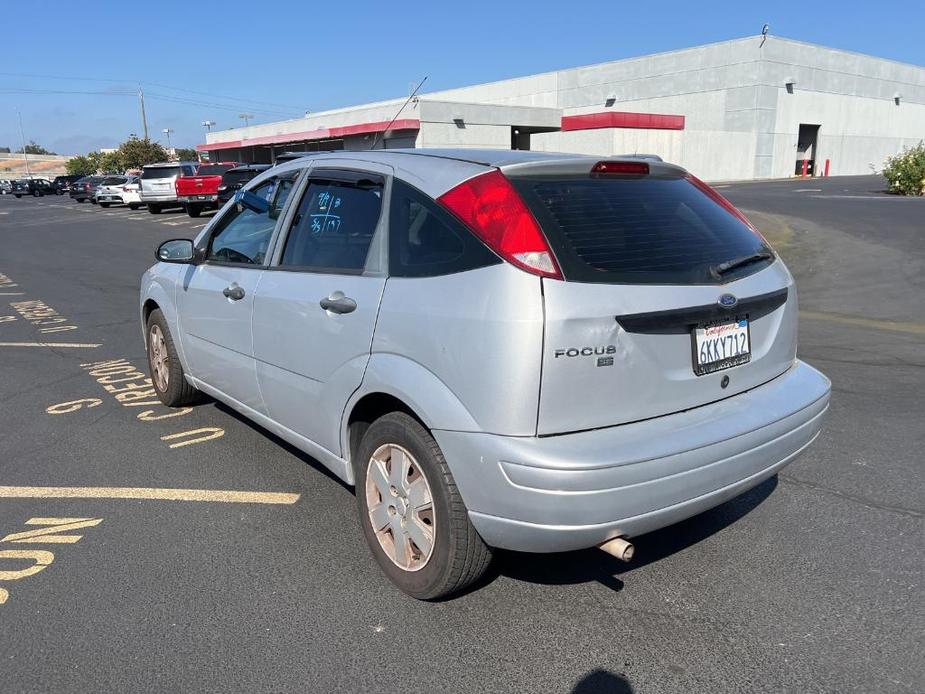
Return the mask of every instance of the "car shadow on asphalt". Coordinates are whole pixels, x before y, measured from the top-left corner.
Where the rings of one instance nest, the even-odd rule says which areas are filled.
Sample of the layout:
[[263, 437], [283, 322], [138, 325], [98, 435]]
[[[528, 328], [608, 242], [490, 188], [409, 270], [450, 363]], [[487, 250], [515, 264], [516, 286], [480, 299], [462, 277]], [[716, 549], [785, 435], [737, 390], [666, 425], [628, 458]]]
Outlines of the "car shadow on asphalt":
[[[596, 548], [567, 552], [542, 554], [495, 550], [495, 558], [485, 575], [475, 583], [449, 598], [451, 600], [477, 591], [502, 576], [540, 585], [572, 585], [595, 581], [617, 592], [624, 590], [624, 583], [618, 576], [638, 569], [694, 546], [741, 519], [762, 503], [777, 487], [779, 478], [775, 475], [756, 487], [714, 508], [681, 522], [642, 536], [632, 538], [636, 549], [635, 555], [630, 562], [622, 562]], [[264, 436], [294, 456], [335, 482], [350, 494], [354, 495], [354, 489], [317, 460], [221, 402], [211, 400], [211, 404], [224, 413]]]
[[684, 521], [632, 539], [636, 552], [631, 562], [623, 562], [595, 548], [563, 553], [533, 554], [497, 550], [493, 566], [480, 584], [490, 583], [500, 575], [526, 582], [545, 585], [569, 585], [595, 581], [615, 591], [623, 590], [625, 582], [618, 577], [694, 546], [741, 519], [762, 503], [777, 487], [779, 478], [775, 475], [758, 486], [723, 504]]
[[571, 694], [633, 694], [634, 690], [629, 681], [622, 675], [613, 673], [607, 670], [597, 669], [590, 672], [581, 679], [571, 691]]
[[308, 454], [292, 445], [272, 432], [266, 429], [219, 401], [210, 398], [205, 402], [212, 405], [221, 412], [235, 419], [260, 434], [330, 479], [336, 482], [351, 494], [353, 494], [353, 487], [347, 484], [320, 462]]

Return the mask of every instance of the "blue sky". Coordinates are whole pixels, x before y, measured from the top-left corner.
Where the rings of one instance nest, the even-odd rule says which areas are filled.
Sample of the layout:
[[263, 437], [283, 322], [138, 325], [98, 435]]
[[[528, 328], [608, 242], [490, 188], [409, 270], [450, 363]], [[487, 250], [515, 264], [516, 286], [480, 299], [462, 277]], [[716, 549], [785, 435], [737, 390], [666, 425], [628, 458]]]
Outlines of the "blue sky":
[[0, 146], [20, 147], [16, 109], [21, 109], [26, 136], [58, 152], [71, 154], [116, 144], [142, 129], [137, 97], [121, 94], [144, 86], [151, 137], [166, 143], [161, 130], [170, 127], [174, 146], [191, 146], [204, 140], [202, 120], [216, 120], [219, 129], [243, 124], [237, 113], [252, 112], [259, 123], [324, 109], [407, 95], [410, 85], [428, 74], [424, 92], [645, 54], [756, 34], [767, 21], [773, 34], [925, 66], [925, 2], [789, 1], [758, 3], [746, 0], [622, 2], [481, 2], [343, 2], [339, 3], [275, 2], [115, 2], [67, 3], [54, 1], [41, 4], [8, 1], [0, 12], [5, 60], [0, 63]]

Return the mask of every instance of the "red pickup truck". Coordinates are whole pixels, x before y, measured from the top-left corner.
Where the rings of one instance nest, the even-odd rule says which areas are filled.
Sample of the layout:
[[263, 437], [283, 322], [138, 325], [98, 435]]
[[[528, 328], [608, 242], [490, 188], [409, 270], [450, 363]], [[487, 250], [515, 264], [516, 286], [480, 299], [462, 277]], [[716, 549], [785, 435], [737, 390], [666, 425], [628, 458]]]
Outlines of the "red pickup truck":
[[184, 207], [190, 217], [198, 217], [202, 211], [219, 208], [218, 195], [218, 187], [221, 183], [223, 174], [227, 171], [240, 165], [236, 162], [200, 163], [195, 176], [181, 176], [176, 179], [175, 186], [178, 200]]

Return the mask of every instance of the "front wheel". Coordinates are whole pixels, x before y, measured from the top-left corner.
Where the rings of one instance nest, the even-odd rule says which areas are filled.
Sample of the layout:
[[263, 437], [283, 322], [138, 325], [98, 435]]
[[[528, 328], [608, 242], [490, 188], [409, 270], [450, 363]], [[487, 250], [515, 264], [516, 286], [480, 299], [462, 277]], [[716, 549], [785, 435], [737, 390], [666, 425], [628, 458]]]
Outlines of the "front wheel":
[[15, 196], [17, 199], [21, 199], [22, 195], [20, 194], [15, 194]]
[[162, 210], [160, 206], [153, 204], [149, 203], [147, 206], [148, 210], [150, 214], [160, 214]]
[[373, 555], [383, 571], [401, 590], [418, 599], [436, 599], [456, 593], [477, 581], [484, 573], [491, 561], [491, 550], [482, 540], [471, 523], [451, 472], [436, 441], [422, 424], [405, 412], [392, 412], [376, 420], [364, 434], [355, 458], [356, 495], [361, 525]]
[[163, 404], [169, 407], [177, 407], [194, 402], [198, 399], [199, 391], [186, 381], [184, 371], [176, 350], [174, 342], [161, 309], [154, 309], [149, 316], [146, 325], [146, 346], [151, 380], [157, 395]]
[[99, 205], [102, 208], [108, 208], [110, 207], [110, 203], [104, 202], [100, 202]]
[[128, 206], [131, 211], [136, 211], [139, 207], [139, 205], [138, 204], [130, 203]]
[[34, 191], [33, 192], [33, 197], [40, 197], [41, 195], [40, 191], [36, 191], [38, 190]]

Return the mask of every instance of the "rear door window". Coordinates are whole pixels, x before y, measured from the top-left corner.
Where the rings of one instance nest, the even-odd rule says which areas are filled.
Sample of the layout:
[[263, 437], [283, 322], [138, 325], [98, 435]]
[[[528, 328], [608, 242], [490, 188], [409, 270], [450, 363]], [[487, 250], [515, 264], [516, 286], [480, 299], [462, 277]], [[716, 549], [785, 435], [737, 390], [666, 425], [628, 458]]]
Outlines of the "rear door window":
[[[672, 175], [650, 175], [635, 177], [592, 178], [587, 176], [570, 178], [530, 177], [512, 179], [543, 229], [567, 280], [586, 282], [632, 284], [706, 284], [720, 282], [709, 270], [721, 263], [770, 250], [752, 230], [684, 177]], [[723, 282], [758, 271], [767, 266], [771, 259], [743, 266], [722, 276]]]
[[365, 268], [367, 256], [377, 227], [382, 205], [383, 181], [381, 175], [346, 172], [337, 172], [330, 175], [313, 175], [305, 189], [288, 235], [280, 261], [280, 267], [300, 268], [358, 275]]

